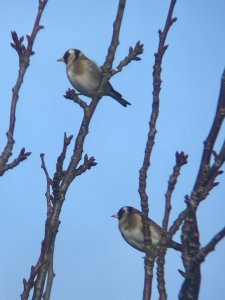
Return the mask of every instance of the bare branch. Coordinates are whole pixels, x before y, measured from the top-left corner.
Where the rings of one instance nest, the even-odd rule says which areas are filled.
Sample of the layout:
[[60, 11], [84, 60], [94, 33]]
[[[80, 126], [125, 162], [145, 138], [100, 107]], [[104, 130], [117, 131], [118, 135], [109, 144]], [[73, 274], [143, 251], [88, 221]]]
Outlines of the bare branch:
[[188, 208], [188, 213], [183, 225], [181, 238], [182, 240], [182, 249], [183, 247], [182, 255], [183, 263], [185, 267], [185, 279], [180, 291], [179, 296], [179, 300], [198, 299], [199, 294], [200, 286], [201, 279], [200, 264], [192, 265], [192, 259], [197, 256], [198, 256], [200, 247], [199, 234], [198, 225], [196, 215], [196, 211]]
[[35, 284], [35, 280], [38, 273], [43, 263], [43, 259], [46, 248], [45, 244], [46, 243], [42, 242], [41, 253], [39, 257], [38, 261], [36, 265], [31, 267], [30, 275], [28, 280], [24, 279], [23, 280], [23, 291], [21, 295], [21, 300], [27, 300], [29, 299], [29, 295], [30, 291], [34, 286]]
[[152, 112], [150, 118], [149, 125], [149, 129], [145, 151], [143, 163], [141, 168], [139, 172], [139, 192], [141, 200], [141, 204], [143, 215], [143, 227], [147, 259], [145, 261], [145, 283], [143, 296], [143, 300], [147, 300], [151, 298], [152, 281], [153, 275], [154, 255], [151, 251], [151, 239], [150, 232], [148, 224], [148, 214], [149, 210], [148, 205], [148, 196], [146, 192], [147, 171], [148, 171], [150, 164], [150, 159], [155, 140], [156, 130], [156, 124], [158, 116], [159, 110], [159, 97], [161, 86], [161, 71], [162, 59], [166, 49], [165, 43], [168, 32], [170, 28], [176, 19], [172, 17], [176, 1], [177, 0], [171, 0], [170, 5], [165, 25], [163, 31], [160, 31], [159, 38], [158, 52], [155, 55], [155, 62], [153, 68], [153, 93]]
[[48, 276], [46, 284], [46, 287], [43, 296], [43, 300], [50, 300], [52, 287], [53, 283], [53, 278], [54, 280], [55, 275], [53, 267], [53, 260], [54, 254], [55, 240], [54, 242], [51, 246], [49, 257], [50, 257], [50, 261], [48, 271]]
[[184, 152], [176, 152], [176, 164], [173, 169], [173, 172], [169, 179], [168, 183], [168, 187], [167, 191], [165, 195], [166, 200], [165, 203], [165, 210], [163, 222], [163, 227], [166, 231], [167, 230], [169, 221], [169, 217], [172, 206], [171, 205], [171, 197], [174, 189], [177, 182], [178, 176], [180, 175], [180, 171], [181, 167], [187, 163], [188, 154], [186, 156]]
[[7, 170], [12, 169], [15, 167], [21, 162], [26, 159], [27, 159], [27, 157], [32, 153], [30, 152], [25, 152], [25, 148], [22, 148], [17, 158], [14, 159], [11, 163], [7, 164], [6, 164], [0, 168], [0, 176], [2, 176]]
[[166, 300], [167, 298], [167, 294], [165, 286], [165, 274], [164, 270], [165, 262], [165, 257], [167, 249], [167, 242], [166, 235], [163, 234], [161, 239], [158, 251], [157, 264], [157, 279], [159, 295], [159, 300]]
[[70, 89], [70, 88], [65, 92], [67, 93], [63, 96], [67, 99], [69, 99], [73, 101], [79, 105], [79, 106], [85, 110], [87, 107], [87, 103], [79, 98], [77, 93], [76, 93], [74, 89]]
[[[24, 38], [22, 37], [19, 38], [16, 32], [14, 31], [11, 33], [13, 41], [11, 45], [16, 51], [18, 55], [19, 59], [19, 70], [17, 79], [16, 83], [12, 89], [12, 95], [10, 115], [9, 128], [7, 132], [7, 142], [5, 147], [0, 157], [0, 168], [4, 168], [8, 161], [12, 153], [14, 142], [14, 133], [16, 118], [16, 111], [20, 88], [23, 82], [26, 71], [29, 65], [30, 56], [34, 54], [33, 48], [33, 44], [35, 40], [36, 36], [38, 32], [42, 27], [39, 23], [44, 9], [46, 4], [47, 4], [48, 0], [39, 1], [38, 12], [36, 18], [31, 35], [28, 39], [27, 47], [23, 44]], [[11, 163], [14, 167], [25, 159], [16, 159]], [[29, 152], [27, 152], [26, 158], [29, 156]], [[4, 172], [11, 168], [6, 168]]]
[[49, 176], [49, 174], [46, 167], [44, 158], [44, 154], [43, 153], [41, 154], [40, 155], [41, 160], [42, 164], [41, 162], [41, 167], [44, 171], [46, 177], [46, 181], [47, 185], [45, 196], [46, 196], [47, 206], [47, 214], [49, 214], [52, 208], [52, 198], [50, 188], [51, 190], [52, 181]]
[[[45, 234], [39, 259], [35, 269], [35, 274], [31, 273], [28, 282], [32, 282], [30, 285], [25, 284], [26, 295], [29, 295], [30, 287], [34, 286], [33, 300], [39, 300], [44, 296], [47, 297], [47, 289], [43, 295], [43, 294], [47, 276], [50, 270], [51, 262], [53, 258], [53, 247], [60, 222], [59, 219], [60, 214], [66, 195], [67, 190], [76, 176], [80, 175], [88, 169], [89, 169], [96, 164], [95, 159], [86, 155], [84, 157], [84, 163], [78, 166], [82, 158], [84, 142], [89, 130], [89, 125], [98, 103], [104, 92], [106, 84], [110, 76], [113, 61], [118, 44], [120, 28], [125, 7], [125, 0], [120, 0], [116, 19], [114, 23], [114, 27], [112, 39], [105, 62], [102, 68], [103, 72], [103, 76], [96, 96], [92, 99], [90, 105], [88, 105], [77, 98], [75, 101], [84, 109], [84, 116], [77, 136], [75, 142], [73, 153], [67, 169], [63, 172], [63, 165], [65, 158], [67, 148], [72, 138], [72, 136], [68, 138], [64, 135], [64, 143], [62, 152], [58, 158], [56, 169], [53, 180], [53, 206], [50, 214], [47, 219], [45, 226]], [[76, 95], [69, 91], [69, 96], [74, 96]], [[53, 275], [49, 284], [52, 285]], [[27, 298], [22, 298], [22, 300], [27, 300]], [[36, 279], [34, 283], [34, 278]]]
[[127, 65], [132, 61], [138, 61], [142, 59], [137, 55], [141, 55], [143, 53], [144, 49], [144, 45], [139, 42], [141, 41], [138, 41], [135, 46], [134, 48], [130, 47], [128, 56], [127, 56], [121, 61], [117, 67], [112, 70], [111, 74], [112, 76], [119, 72], [121, 72], [123, 68]]
[[95, 158], [93, 157], [88, 158], [88, 157], [87, 153], [84, 157], [84, 161], [82, 165], [77, 168], [76, 172], [76, 176], [78, 176], [85, 172], [86, 170], [91, 169], [92, 166], [96, 166], [98, 164], [95, 162]]
[[215, 250], [216, 245], [225, 237], [225, 227], [221, 229], [211, 240], [205, 247], [201, 248], [200, 252], [201, 254], [204, 258], [210, 253]]
[[[182, 286], [179, 297], [180, 300], [193, 299], [197, 299], [199, 291], [201, 277], [200, 270], [200, 266], [204, 259], [201, 253], [199, 239], [198, 226], [196, 216], [197, 209], [202, 200], [204, 200], [212, 189], [219, 183], [214, 181], [222, 172], [220, 169], [225, 160], [225, 142], [222, 146], [219, 155], [215, 155], [215, 151], [213, 149], [222, 125], [225, 115], [225, 71], [224, 71], [221, 82], [221, 88], [216, 111], [212, 126], [204, 143], [204, 146], [198, 174], [190, 197], [186, 198], [187, 208], [187, 216], [182, 229], [182, 242], [184, 251], [182, 256], [185, 269], [186, 278]], [[214, 163], [210, 166], [211, 159], [214, 159]]]
[[[181, 167], [187, 163], [187, 157], [189, 157], [183, 153], [185, 152], [176, 152], [176, 163], [173, 169], [173, 172], [169, 179], [168, 184], [168, 188], [165, 197], [166, 197], [165, 210], [163, 222], [163, 227], [166, 231], [167, 230], [168, 226], [169, 218], [171, 207], [171, 199], [172, 193], [176, 185], [178, 176], [179, 176]], [[171, 235], [171, 233], [167, 234], [165, 232], [162, 236], [159, 247], [157, 261], [157, 277], [158, 287], [160, 298], [158, 299], [162, 300], [166, 300], [167, 299], [167, 295], [165, 287], [164, 267], [165, 263], [165, 257], [167, 249], [167, 243], [168, 239]]]
[[[200, 186], [204, 186], [208, 176], [208, 172], [210, 168], [210, 161], [212, 156], [214, 152], [213, 150], [215, 143], [216, 140], [221, 128], [225, 115], [225, 70], [224, 70], [221, 81], [221, 85], [219, 98], [215, 115], [212, 125], [212, 126], [206, 139], [204, 142], [204, 147], [202, 155], [201, 162], [197, 178], [193, 190], [197, 191]], [[224, 157], [221, 157], [221, 159], [224, 163]], [[223, 156], [225, 156], [224, 154], [223, 152]]]
[[[198, 299], [200, 280], [201, 280], [200, 267], [201, 263], [205, 260], [206, 256], [214, 250], [216, 245], [225, 237], [225, 227], [217, 233], [206, 246], [200, 249], [201, 250], [194, 253], [196, 254], [191, 256], [193, 257], [189, 260], [188, 265], [186, 268], [186, 272], [182, 272], [181, 274], [183, 275], [185, 279], [180, 292], [179, 295], [179, 299], [182, 300], [190, 299], [190, 300], [194, 299]], [[195, 222], [190, 222], [193, 223]]]
[[68, 138], [65, 132], [64, 134], [64, 138], [63, 147], [62, 151], [57, 160], [56, 169], [52, 182], [52, 188], [54, 197], [56, 200], [59, 192], [59, 187], [61, 180], [62, 180], [65, 173], [65, 171], [63, 171], [63, 166], [66, 155], [67, 149], [70, 144], [73, 137], [73, 135], [70, 135]]

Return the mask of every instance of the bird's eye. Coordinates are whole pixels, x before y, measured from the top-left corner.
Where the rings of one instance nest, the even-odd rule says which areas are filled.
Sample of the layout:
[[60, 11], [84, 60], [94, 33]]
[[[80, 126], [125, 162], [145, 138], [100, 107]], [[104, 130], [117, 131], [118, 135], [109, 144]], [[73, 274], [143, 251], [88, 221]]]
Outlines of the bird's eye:
[[64, 54], [63, 59], [64, 57], [64, 62], [67, 64], [69, 56], [70, 56], [70, 53], [68, 51]]
[[124, 208], [121, 208], [118, 212], [118, 219], [120, 220], [122, 217], [124, 213]]

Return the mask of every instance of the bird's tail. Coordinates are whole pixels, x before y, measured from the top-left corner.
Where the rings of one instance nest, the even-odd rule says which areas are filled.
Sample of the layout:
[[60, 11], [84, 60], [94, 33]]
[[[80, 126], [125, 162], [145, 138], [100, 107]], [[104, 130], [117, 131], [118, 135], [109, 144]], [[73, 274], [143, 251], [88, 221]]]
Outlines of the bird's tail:
[[126, 107], [127, 105], [131, 105], [131, 103], [130, 103], [124, 99], [123, 99], [121, 94], [115, 90], [113, 88], [110, 83], [107, 83], [111, 86], [110, 87], [107, 92], [107, 95], [113, 98], [121, 104], [122, 106]]
[[182, 252], [182, 245], [172, 240], [170, 242], [169, 240], [168, 247], [175, 249], [173, 250], [176, 250]]

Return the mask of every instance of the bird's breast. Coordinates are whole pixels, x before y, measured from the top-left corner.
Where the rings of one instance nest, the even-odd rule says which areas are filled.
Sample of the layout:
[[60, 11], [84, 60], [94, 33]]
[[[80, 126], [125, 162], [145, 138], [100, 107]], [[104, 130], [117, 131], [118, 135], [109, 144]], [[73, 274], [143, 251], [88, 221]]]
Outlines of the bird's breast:
[[79, 74], [74, 73], [72, 70], [68, 69], [67, 74], [70, 82], [75, 89], [84, 95], [85, 95], [89, 97], [93, 97], [98, 89], [99, 81], [93, 78], [88, 74], [83, 73]]
[[69, 64], [67, 66], [67, 75], [70, 82], [75, 89], [84, 95], [88, 96], [89, 97], [93, 97], [96, 93], [99, 86], [100, 81], [101, 77], [101, 72], [97, 65], [87, 60], [83, 60], [80, 62]]
[[[136, 226], [132, 228], [131, 228], [128, 226], [124, 226], [124, 224], [120, 224], [123, 226], [120, 226], [120, 230], [124, 239], [133, 247], [140, 251], [143, 251], [144, 253], [144, 242], [143, 227], [141, 226]], [[151, 236], [152, 243], [155, 247], [158, 244], [161, 237], [161, 235], [159, 231], [153, 226], [150, 226]]]
[[126, 241], [133, 247], [140, 251], [144, 251], [144, 238], [142, 232], [137, 228], [135, 229], [130, 230], [128, 229], [121, 229], [122, 236], [123, 236]]

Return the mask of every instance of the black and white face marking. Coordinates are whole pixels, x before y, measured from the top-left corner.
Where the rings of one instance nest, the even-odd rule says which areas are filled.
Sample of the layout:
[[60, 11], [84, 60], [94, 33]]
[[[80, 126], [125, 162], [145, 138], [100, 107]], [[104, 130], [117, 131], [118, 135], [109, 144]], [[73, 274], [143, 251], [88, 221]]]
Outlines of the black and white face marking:
[[131, 212], [132, 214], [133, 208], [129, 206], [124, 206], [126, 207], [123, 207], [118, 211], [117, 216], [118, 214], [118, 219], [121, 220], [124, 215], [129, 215]]
[[65, 63], [67, 64], [68, 62], [69, 57], [73, 57], [74, 60], [77, 60], [81, 52], [80, 50], [76, 49], [69, 49], [71, 50], [67, 50], [64, 55], [63, 58]]

